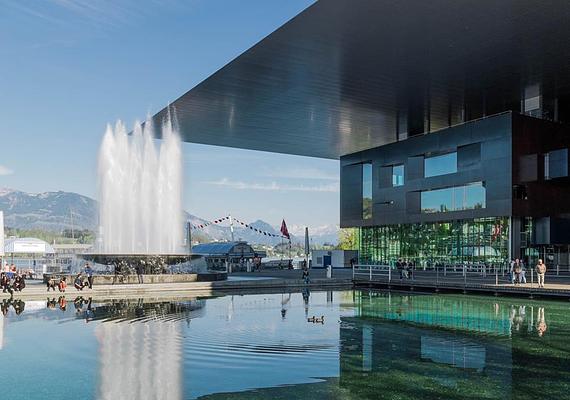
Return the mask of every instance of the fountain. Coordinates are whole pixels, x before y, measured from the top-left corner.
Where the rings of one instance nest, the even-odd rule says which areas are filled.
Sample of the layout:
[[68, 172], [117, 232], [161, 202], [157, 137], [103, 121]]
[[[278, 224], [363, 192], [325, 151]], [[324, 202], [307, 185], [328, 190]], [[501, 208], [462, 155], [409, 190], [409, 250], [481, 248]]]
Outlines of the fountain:
[[120, 120], [114, 127], [108, 125], [101, 144], [98, 161], [99, 195], [99, 230], [94, 253], [83, 254], [81, 257], [99, 264], [114, 266], [115, 275], [132, 275], [140, 268], [144, 274], [161, 274], [169, 272], [168, 267], [176, 264], [187, 263], [191, 258], [189, 248], [184, 246], [184, 225], [182, 205], [182, 159], [181, 140], [172, 120], [168, 119], [161, 126], [161, 140], [159, 148], [154, 143], [153, 121], [147, 120], [144, 125], [137, 123], [131, 135]]
[[173, 128], [171, 121], [165, 121], [162, 127], [162, 141], [158, 152], [155, 146], [152, 123], [148, 120], [144, 127], [137, 123], [130, 137], [120, 120], [113, 129], [108, 126], [102, 142], [99, 155], [100, 225], [98, 244], [100, 253], [139, 254], [178, 254], [183, 246], [183, 227], [181, 198], [182, 172], [181, 142], [178, 134]]

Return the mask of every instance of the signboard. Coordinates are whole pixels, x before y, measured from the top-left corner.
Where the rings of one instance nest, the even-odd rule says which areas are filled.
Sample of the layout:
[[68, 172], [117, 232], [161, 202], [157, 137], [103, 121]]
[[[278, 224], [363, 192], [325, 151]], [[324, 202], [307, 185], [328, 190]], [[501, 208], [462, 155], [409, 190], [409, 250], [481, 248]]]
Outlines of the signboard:
[[46, 248], [45, 247], [45, 243], [39, 243], [31, 242], [19, 241], [15, 243], [14, 242], [14, 247], [13, 252], [16, 253], [45, 253]]
[[0, 257], [4, 256], [4, 245], [5, 247], [4, 240], [4, 224], [3, 213], [4, 212], [0, 211]]

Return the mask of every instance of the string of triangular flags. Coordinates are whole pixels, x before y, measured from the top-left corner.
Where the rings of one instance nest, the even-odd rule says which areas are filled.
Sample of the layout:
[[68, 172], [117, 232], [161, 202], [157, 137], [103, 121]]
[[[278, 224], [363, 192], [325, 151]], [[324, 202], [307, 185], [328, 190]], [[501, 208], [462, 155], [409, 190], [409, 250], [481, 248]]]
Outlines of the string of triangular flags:
[[[257, 233], [261, 235], [272, 237], [285, 239], [289, 240], [291, 239], [283, 235], [271, 233], [257, 228], [238, 219], [234, 217], [232, 218], [236, 223]], [[191, 228], [195, 230], [205, 228], [211, 225], [221, 223], [230, 219], [231, 217], [228, 216], [220, 218], [200, 224], [191, 224]]]
[[267, 236], [279, 238], [283, 238], [289, 240], [291, 240], [290, 239], [283, 235], [275, 234], [258, 229], [236, 218], [233, 218], [237, 223], [244, 227], [254, 231], [260, 234]]
[[226, 220], [229, 220], [230, 217], [228, 216], [221, 218], [211, 221], [206, 222], [202, 224], [195, 224], [197, 225], [191, 224], [192, 229], [202, 229], [206, 227], [214, 224], [218, 224]]

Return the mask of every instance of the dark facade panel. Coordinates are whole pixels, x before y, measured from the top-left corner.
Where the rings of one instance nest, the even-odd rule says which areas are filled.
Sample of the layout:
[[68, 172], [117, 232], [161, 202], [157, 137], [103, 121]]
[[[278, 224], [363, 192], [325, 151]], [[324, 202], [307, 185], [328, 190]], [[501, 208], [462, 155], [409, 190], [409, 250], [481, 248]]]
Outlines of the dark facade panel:
[[476, 169], [481, 167], [481, 142], [472, 144], [458, 147], [457, 154], [458, 152], [458, 170], [464, 171], [470, 169]]
[[513, 114], [513, 186], [522, 187], [526, 193], [526, 200], [518, 200], [513, 203], [513, 215], [523, 217], [544, 217], [561, 215], [570, 213], [570, 180], [566, 175], [550, 179], [546, 176], [545, 161], [545, 155], [552, 154], [552, 160], [550, 165], [556, 175], [564, 175], [566, 164], [565, 155], [570, 147], [570, 125], [563, 124], [520, 115]]
[[341, 181], [346, 183], [340, 187], [340, 216], [341, 220], [352, 221], [348, 223], [353, 223], [356, 221], [362, 221], [362, 168], [361, 164], [349, 164], [341, 167]]
[[[507, 216], [511, 214], [511, 113], [506, 113], [442, 130], [351, 155], [341, 158], [341, 168], [356, 159], [372, 161], [375, 173], [373, 188], [374, 215], [371, 221], [341, 218], [341, 226], [361, 226], [443, 221], [473, 218]], [[444, 212], [426, 213], [421, 211], [421, 192], [463, 186], [482, 181], [486, 191], [485, 207], [481, 208]], [[426, 177], [424, 165], [427, 157], [449, 154], [457, 153], [456, 172]], [[404, 163], [405, 171], [405, 184], [396, 188], [391, 185], [391, 166]], [[341, 187], [355, 184], [345, 180], [344, 174], [341, 178]], [[446, 160], [454, 157], [439, 157]]]
[[518, 183], [532, 182], [536, 182], [538, 179], [538, 154], [528, 154], [526, 155], [521, 155], [518, 159]]

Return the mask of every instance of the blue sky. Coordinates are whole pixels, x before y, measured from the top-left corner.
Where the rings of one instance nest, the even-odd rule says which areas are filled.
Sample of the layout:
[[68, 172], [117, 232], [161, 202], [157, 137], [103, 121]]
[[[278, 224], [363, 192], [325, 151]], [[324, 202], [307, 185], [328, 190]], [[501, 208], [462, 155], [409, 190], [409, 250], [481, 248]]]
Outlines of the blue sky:
[[[155, 112], [184, 93], [310, 5], [312, 0], [147, 0], [101, 1], [91, 0], [0, 0], [0, 107], [2, 118], [0, 128], [0, 186], [33, 192], [65, 190], [96, 197], [96, 155], [106, 124], [121, 119], [130, 127], [135, 120]], [[284, 216], [290, 224], [316, 226], [338, 223], [338, 162], [333, 161], [190, 144], [185, 144], [185, 209], [208, 219], [230, 213], [247, 220], [260, 218], [276, 225]]]

